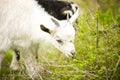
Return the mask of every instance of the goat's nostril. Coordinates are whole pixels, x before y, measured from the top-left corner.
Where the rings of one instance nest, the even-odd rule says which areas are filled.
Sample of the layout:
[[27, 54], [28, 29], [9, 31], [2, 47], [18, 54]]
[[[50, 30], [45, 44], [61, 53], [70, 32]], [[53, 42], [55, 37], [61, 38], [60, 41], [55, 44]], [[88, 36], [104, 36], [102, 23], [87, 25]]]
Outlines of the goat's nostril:
[[73, 49], [71, 52], [72, 56], [76, 55], [75, 54], [75, 51]]

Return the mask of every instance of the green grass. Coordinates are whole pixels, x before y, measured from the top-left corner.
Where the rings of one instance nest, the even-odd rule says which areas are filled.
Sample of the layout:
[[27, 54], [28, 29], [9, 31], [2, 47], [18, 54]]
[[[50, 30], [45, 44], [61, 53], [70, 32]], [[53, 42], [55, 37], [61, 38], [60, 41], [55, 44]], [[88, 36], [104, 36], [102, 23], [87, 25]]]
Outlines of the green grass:
[[[43, 68], [42, 72], [40, 72], [41, 77], [42, 75], [43, 80], [120, 80], [120, 33], [120, 7], [116, 0], [114, 2], [107, 0], [106, 0], [102, 2], [98, 4], [100, 5], [99, 9], [95, 9], [91, 12], [83, 12], [83, 14], [79, 16], [78, 20], [77, 21], [74, 25], [76, 29], [75, 47], [77, 52], [75, 58], [70, 58], [72, 57], [67, 58], [62, 54], [56, 50], [52, 49], [47, 51], [44, 51], [48, 53], [41, 54], [39, 58], [39, 63], [42, 68]], [[3, 80], [28, 80], [29, 78], [25, 71], [13, 71], [8, 68], [9, 65], [12, 57], [10, 53], [12, 52], [10, 51], [8, 51], [6, 57], [4, 61], [4, 65], [1, 71], [0, 72], [0, 79]], [[103, 5], [103, 2], [106, 4], [107, 5]], [[39, 80], [41, 78], [39, 78], [35, 80]]]

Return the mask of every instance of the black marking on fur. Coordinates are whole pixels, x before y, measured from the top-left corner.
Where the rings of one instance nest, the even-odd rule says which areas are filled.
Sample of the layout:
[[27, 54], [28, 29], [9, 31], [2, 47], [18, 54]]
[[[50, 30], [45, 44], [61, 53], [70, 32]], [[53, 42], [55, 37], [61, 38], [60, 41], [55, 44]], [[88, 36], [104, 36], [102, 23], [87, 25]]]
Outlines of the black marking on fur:
[[40, 25], [40, 29], [45, 32], [50, 33], [50, 30], [43, 25]]
[[[51, 15], [60, 20], [63, 20], [67, 19], [67, 14], [64, 13], [64, 11], [69, 10], [73, 13], [74, 13], [72, 9], [71, 3], [72, 5], [73, 3], [68, 2], [64, 1], [52, 0], [35, 0], [39, 2], [37, 3], [42, 6], [44, 9], [45, 7], [45, 11], [49, 13]], [[70, 15], [69, 18], [71, 17]]]

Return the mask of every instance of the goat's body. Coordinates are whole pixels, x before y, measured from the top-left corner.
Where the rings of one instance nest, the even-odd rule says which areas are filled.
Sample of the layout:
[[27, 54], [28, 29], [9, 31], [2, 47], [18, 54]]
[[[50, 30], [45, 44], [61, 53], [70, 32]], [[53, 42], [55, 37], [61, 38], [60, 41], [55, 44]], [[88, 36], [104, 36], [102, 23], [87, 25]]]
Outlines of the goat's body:
[[[35, 70], [33, 66], [35, 62], [32, 62], [33, 59], [34, 60], [35, 54], [31, 52], [35, 51], [33, 50], [32, 50], [39, 41], [40, 44], [40, 41], [43, 37], [47, 35], [48, 34], [43, 34], [45, 33], [40, 30], [40, 26], [41, 24], [45, 24], [45, 26], [49, 26], [49, 28], [53, 28], [51, 27], [54, 26], [50, 19], [51, 16], [45, 12], [43, 8], [37, 4], [37, 2], [33, 0], [0, 0], [0, 65], [1, 67], [1, 62], [4, 57], [6, 50], [10, 48], [11, 49], [16, 49], [20, 50], [22, 56], [24, 57], [26, 65], [28, 69], [29, 70], [27, 70], [29, 74], [35, 73]], [[17, 69], [18, 67], [17, 61], [14, 59], [16, 59], [16, 55], [13, 54], [13, 58], [11, 66], [13, 69]], [[34, 58], [32, 59], [31, 58], [32, 56]], [[49, 25], [48, 23], [49, 21]]]
[[[10, 48], [13, 49], [20, 49], [21, 51], [26, 50], [27, 50], [32, 46], [40, 41], [41, 38], [42, 40], [42, 36], [44, 37], [45, 35], [40, 29], [40, 25], [42, 24], [46, 24], [48, 21], [49, 23], [51, 22], [49, 17], [51, 17], [51, 16], [47, 14], [42, 7], [36, 4], [38, 3], [33, 0], [4, 0], [0, 0], [0, 57], [3, 58], [3, 57], [1, 57], [4, 54], [5, 55], [6, 50]], [[25, 52], [21, 54], [23, 54], [28, 55], [27, 51], [25, 54]], [[51, 24], [47, 24], [52, 26], [50, 26], [50, 27], [54, 26]], [[44, 34], [44, 36], [42, 35]], [[1, 64], [1, 60], [0, 62]]]

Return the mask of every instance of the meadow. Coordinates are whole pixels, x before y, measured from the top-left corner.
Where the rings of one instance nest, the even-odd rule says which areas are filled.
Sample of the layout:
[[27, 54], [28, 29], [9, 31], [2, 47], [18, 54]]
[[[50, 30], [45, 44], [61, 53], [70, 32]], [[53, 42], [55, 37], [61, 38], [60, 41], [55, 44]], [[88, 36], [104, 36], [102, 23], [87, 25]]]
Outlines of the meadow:
[[[45, 45], [40, 45], [44, 47], [39, 49], [39, 58], [38, 58], [40, 69], [40, 74], [39, 78], [34, 79], [37, 80], [120, 80], [120, 1], [118, 0], [71, 0], [77, 3], [80, 7], [80, 14], [77, 20], [74, 24], [75, 30], [76, 30], [76, 34], [75, 41], [74, 41], [76, 49], [76, 53], [75, 57], [67, 57], [63, 54], [51, 46]], [[0, 72], [0, 80], [31, 80], [30, 78], [25, 70], [14, 71], [10, 69], [9, 68], [10, 63], [12, 58], [11, 51], [12, 50], [8, 50], [5, 59], [4, 59], [2, 64], [2, 68]], [[48, 50], [45, 50], [44, 46], [48, 48]]]

